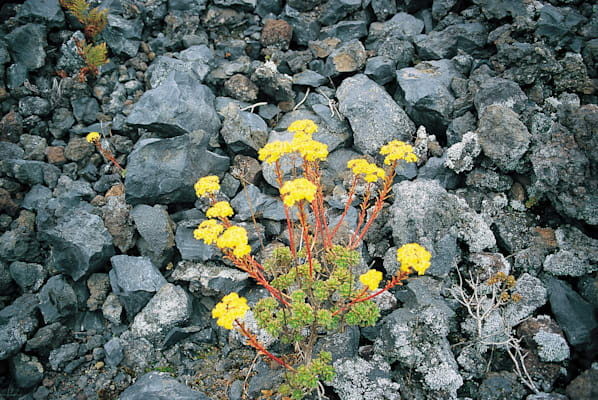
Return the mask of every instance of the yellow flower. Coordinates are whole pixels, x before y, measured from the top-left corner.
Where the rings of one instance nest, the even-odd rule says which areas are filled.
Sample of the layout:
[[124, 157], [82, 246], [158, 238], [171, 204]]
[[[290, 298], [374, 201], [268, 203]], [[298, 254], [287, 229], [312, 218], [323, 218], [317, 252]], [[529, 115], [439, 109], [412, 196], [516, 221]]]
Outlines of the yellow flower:
[[398, 140], [394, 140], [381, 147], [380, 154], [388, 156], [385, 159], [385, 164], [391, 165], [393, 161], [398, 160], [404, 160], [407, 162], [417, 162], [417, 156], [413, 152], [413, 147], [410, 145]]
[[314, 184], [305, 178], [300, 178], [290, 181], [286, 181], [280, 190], [281, 195], [283, 195], [283, 201], [287, 206], [291, 207], [297, 202], [305, 199], [310, 202], [312, 202], [314, 198], [317, 188]]
[[291, 146], [292, 151], [300, 153], [302, 157], [309, 161], [322, 160], [326, 159], [328, 154], [327, 145], [307, 137], [306, 135], [296, 134], [290, 146]]
[[302, 132], [306, 133], [310, 135], [318, 131], [318, 128], [316, 124], [311, 120], [295, 120], [287, 129], [288, 131], [293, 132]]
[[218, 176], [208, 176], [199, 179], [194, 186], [196, 193], [197, 197], [201, 198], [207, 195], [215, 192], [220, 189], [219, 180]]
[[354, 159], [347, 162], [347, 167], [352, 170], [355, 175], [358, 176], [361, 174], [365, 174], [364, 180], [367, 182], [376, 182], [379, 178], [383, 180], [386, 176], [385, 171], [374, 164], [368, 162], [364, 159]]
[[219, 237], [216, 243], [219, 248], [223, 249], [225, 248], [234, 249], [239, 246], [247, 245], [248, 241], [247, 231], [243, 227], [237, 226], [231, 226]]
[[280, 157], [291, 152], [290, 143], [285, 141], [275, 141], [266, 144], [263, 148], [258, 151], [258, 155], [260, 160], [272, 164], [276, 162]]
[[410, 243], [403, 246], [397, 250], [397, 259], [401, 264], [401, 271], [408, 272], [412, 269], [418, 273], [418, 275], [423, 275], [430, 265], [431, 254], [423, 247], [416, 243]]
[[100, 139], [100, 135], [99, 132], [90, 132], [86, 137], [87, 142], [92, 143], [97, 141]]
[[242, 258], [246, 255], [250, 254], [251, 252], [251, 246], [247, 244], [240, 244], [234, 248], [233, 253], [237, 258]]
[[366, 273], [362, 274], [359, 278], [360, 281], [364, 286], [368, 286], [370, 291], [375, 291], [378, 287], [379, 284], [382, 279], [382, 272], [372, 269], [371, 269]]
[[233, 215], [233, 210], [230, 205], [227, 201], [221, 201], [212, 205], [207, 211], [206, 216], [209, 218], [224, 218], [229, 217]]
[[229, 330], [233, 328], [233, 322], [237, 319], [243, 318], [246, 312], [250, 309], [247, 304], [247, 300], [243, 297], [239, 297], [235, 291], [222, 298], [221, 302], [214, 307], [212, 311], [212, 317], [216, 319], [217, 317], [217, 324]]
[[196, 240], [202, 240], [208, 245], [209, 245], [216, 241], [218, 237], [224, 229], [222, 225], [215, 220], [206, 220], [201, 223], [198, 228], [194, 230], [194, 236]]

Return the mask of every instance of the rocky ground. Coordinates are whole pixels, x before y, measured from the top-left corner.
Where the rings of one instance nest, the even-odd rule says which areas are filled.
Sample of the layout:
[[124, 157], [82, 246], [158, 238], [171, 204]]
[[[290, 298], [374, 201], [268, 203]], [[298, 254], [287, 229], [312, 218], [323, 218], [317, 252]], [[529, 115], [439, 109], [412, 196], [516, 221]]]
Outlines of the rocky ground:
[[[415, 145], [419, 163], [400, 165], [391, 200], [361, 248], [364, 266], [369, 264], [391, 276], [397, 269], [392, 254], [400, 244], [417, 241], [433, 254], [427, 276], [413, 278], [382, 301], [383, 316], [375, 328], [349, 330], [322, 339], [321, 346], [332, 350], [338, 378], [325, 385], [329, 399], [484, 399], [573, 400], [598, 398], [597, 330], [598, 282], [598, 6], [582, 0], [287, 0], [104, 0], [100, 6], [109, 9], [108, 23], [99, 39], [107, 43], [110, 60], [97, 77], [80, 83], [75, 76], [82, 65], [73, 44], [83, 27], [54, 0], [29, 0], [0, 6], [0, 399], [209, 399], [274, 399], [281, 372], [213, 323], [209, 311], [224, 293], [240, 290], [253, 305], [264, 293], [241, 272], [222, 262], [217, 251], [193, 239], [192, 231], [205, 217], [206, 204], [196, 201], [192, 183], [206, 173], [222, 177], [222, 198], [231, 199], [236, 221], [248, 228], [257, 257], [261, 257], [257, 230], [266, 243], [285, 242], [284, 215], [271, 168], [257, 161], [257, 150], [269, 141], [290, 138], [285, 128], [296, 119], [312, 119], [320, 126], [315, 138], [327, 144], [330, 154], [324, 169], [323, 187], [333, 218], [345, 204], [346, 161], [361, 153], [379, 160], [379, 146], [395, 138]], [[521, 301], [472, 303], [473, 293], [490, 300], [490, 289], [484, 282], [498, 271], [514, 275]], [[102, 143], [126, 169], [126, 178], [84, 138], [91, 130], [105, 133]], [[258, 216], [255, 230], [241, 180]], [[348, 230], [355, 226], [357, 209], [350, 208]]]

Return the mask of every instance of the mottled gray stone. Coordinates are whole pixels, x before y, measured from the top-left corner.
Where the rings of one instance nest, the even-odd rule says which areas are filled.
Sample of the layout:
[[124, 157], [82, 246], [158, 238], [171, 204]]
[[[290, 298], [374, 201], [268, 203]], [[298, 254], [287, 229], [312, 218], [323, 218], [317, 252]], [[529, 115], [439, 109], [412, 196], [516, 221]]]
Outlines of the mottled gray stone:
[[44, 23], [50, 28], [60, 28], [64, 26], [65, 22], [65, 16], [59, 3], [59, 0], [26, 0], [17, 13], [16, 18], [20, 21]]
[[45, 116], [49, 114], [51, 109], [49, 101], [43, 98], [35, 96], [28, 96], [19, 100], [19, 110], [20, 114], [24, 117], [28, 117], [34, 115]]
[[123, 351], [121, 343], [118, 338], [113, 338], [106, 342], [103, 347], [106, 355], [105, 359], [107, 364], [112, 367], [117, 367], [123, 359]]
[[127, 124], [134, 127], [144, 128], [168, 137], [180, 135], [200, 129], [214, 137], [218, 134], [221, 124], [214, 106], [215, 96], [207, 86], [202, 85], [198, 79], [189, 73], [174, 70], [157, 88], [145, 92], [133, 108], [127, 119]]
[[167, 373], [162, 373], [153, 371], [141, 376], [135, 383], [122, 392], [119, 398], [121, 400], [137, 400], [141, 399], [164, 400], [210, 400], [207, 396], [201, 392], [192, 390], [187, 386], [179, 382]]
[[78, 303], [76, 294], [71, 286], [62, 275], [57, 275], [50, 278], [40, 291], [40, 302], [39, 309], [43, 317], [46, 324], [52, 323], [70, 316], [77, 311]]
[[415, 126], [406, 114], [382, 87], [364, 75], [358, 74], [343, 81], [337, 91], [337, 97], [339, 101], [339, 110], [349, 121], [354, 132], [354, 146], [363, 153], [373, 155], [377, 154], [383, 145], [394, 139], [409, 141], [415, 132]]
[[167, 204], [177, 202], [192, 202], [197, 198], [193, 186], [201, 176], [216, 175], [222, 176], [229, 166], [229, 158], [216, 154], [207, 150], [209, 136], [202, 131], [198, 131], [187, 135], [164, 139], [149, 139], [138, 142], [133, 152], [129, 155], [125, 183], [126, 200], [128, 204]]
[[[192, 282], [198, 283], [201, 288], [201, 294], [204, 296], [210, 296], [223, 294], [227, 294], [231, 292], [239, 292], [249, 284], [249, 275], [245, 272], [241, 271], [237, 268], [233, 268], [208, 264], [200, 264], [181, 260], [171, 276], [173, 280]], [[195, 292], [195, 289], [190, 291]]]
[[224, 119], [220, 133], [231, 151], [235, 153], [251, 154], [257, 156], [257, 151], [263, 147], [266, 143], [268, 132], [268, 127], [264, 120], [256, 114], [246, 111], [242, 111], [235, 105], [231, 103], [220, 112]]
[[121, 304], [125, 307], [128, 317], [131, 318], [139, 312], [147, 303], [150, 299], [166, 282], [166, 281], [160, 272], [147, 257], [136, 257], [124, 255], [117, 255], [110, 259], [112, 267], [109, 273], [111, 287], [113, 292], [117, 295]]
[[486, 107], [481, 115], [477, 132], [479, 143], [485, 155], [489, 158], [500, 168], [506, 172], [517, 170], [521, 159], [528, 149], [531, 141], [531, 136], [526, 127], [519, 119], [518, 115], [509, 108], [501, 105], [493, 104]]
[[30, 389], [38, 385], [42, 381], [44, 374], [44, 369], [42, 365], [35, 356], [30, 356], [20, 353], [10, 359], [10, 372], [17, 386], [22, 389]]
[[414, 41], [418, 55], [424, 60], [430, 60], [450, 58], [454, 57], [459, 49], [471, 55], [478, 55], [486, 44], [488, 33], [484, 25], [478, 22], [472, 22], [453, 25], [449, 26], [441, 31], [433, 31], [426, 35], [420, 35], [416, 36]]
[[167, 283], [156, 293], [140, 313], [136, 315], [130, 329], [133, 336], [145, 338], [151, 342], [158, 343], [161, 341], [171, 328], [182, 325], [190, 318], [192, 310], [192, 305], [190, 297], [182, 287]]
[[63, 345], [63, 346], [51, 351], [49, 357], [49, 362], [52, 370], [57, 371], [61, 371], [65, 367], [67, 363], [73, 360], [77, 357], [79, 350], [79, 344], [74, 342]]
[[45, 64], [46, 54], [44, 48], [47, 47], [46, 34], [46, 27], [40, 24], [28, 23], [28, 24], [14, 28], [10, 33], [6, 35], [6, 40], [8, 48], [14, 62], [24, 64], [30, 72], [39, 69]]
[[44, 282], [48, 272], [42, 265], [17, 261], [10, 264], [10, 275], [21, 289], [24, 292], [35, 292], [40, 289]]
[[39, 295], [25, 294], [18, 298], [11, 304], [0, 310], [0, 361], [13, 356], [19, 352], [22, 347], [27, 341], [28, 337], [33, 334], [38, 327], [39, 323], [37, 315], [37, 308], [39, 304]]
[[107, 25], [102, 32], [102, 36], [110, 49], [115, 54], [133, 57], [137, 54], [143, 29], [143, 23], [140, 18], [132, 19], [126, 19], [110, 12], [108, 15]]
[[153, 252], [157, 254], [161, 254], [168, 249], [174, 246], [174, 231], [173, 233], [174, 224], [170, 218], [167, 211], [160, 205], [149, 206], [143, 204], [139, 204], [132, 209], [131, 214], [137, 230], [141, 236], [147, 243], [151, 243]]
[[250, 184], [246, 186], [247, 196], [244, 190], [239, 192], [236, 197], [231, 200], [231, 205], [235, 212], [235, 218], [244, 221], [251, 220], [251, 210], [247, 198], [248, 195], [256, 218], [264, 218], [279, 221], [286, 221], [286, 216], [283, 204], [280, 197], [274, 197], [261, 193], [259, 189], [255, 186]]
[[395, 77], [395, 68], [396, 62], [387, 56], [381, 55], [376, 57], [372, 57], [368, 59], [364, 72], [364, 74], [374, 81], [380, 85], [384, 85], [387, 83], [392, 81]]
[[349, 73], [359, 71], [365, 64], [366, 58], [367, 58], [364, 46], [357, 38], [343, 43], [331, 52], [326, 61], [325, 68], [328, 76], [334, 77], [339, 75], [342, 73]]
[[342, 399], [349, 400], [401, 400], [401, 395], [399, 391], [400, 385], [392, 380], [391, 375], [391, 367], [382, 357], [376, 355], [370, 362], [360, 357], [344, 358], [335, 361], [333, 365], [337, 376], [331, 381], [331, 385]]
[[38, 184], [44, 184], [51, 188], [55, 187], [61, 172], [59, 168], [53, 165], [41, 161], [29, 160], [8, 159], [6, 160], [0, 160], [0, 171], [4, 172], [7, 176], [14, 178], [20, 182], [32, 186]]
[[[164, 56], [160, 56], [155, 59], [146, 71], [146, 79], [151, 89], [155, 89], [165, 82], [169, 76], [174, 71], [189, 74], [198, 80], [203, 81], [209, 72], [209, 68], [208, 64], [212, 58], [204, 57], [194, 56], [189, 52], [192, 48], [181, 51], [181, 59]], [[192, 46], [195, 47], [202, 47], [200, 46]]]
[[494, 104], [509, 108], [518, 113], [524, 110], [527, 104], [527, 97], [518, 84], [512, 81], [500, 78], [491, 78], [484, 81], [475, 93], [474, 98], [474, 104], [479, 116], [483, 115], [485, 108], [490, 105]]
[[555, 233], [557, 244], [559, 249], [556, 253], [548, 255], [544, 262], [544, 270], [558, 276], [571, 276], [578, 277], [592, 272], [598, 269], [598, 241], [587, 236], [578, 229], [572, 226], [566, 225], [558, 228]]

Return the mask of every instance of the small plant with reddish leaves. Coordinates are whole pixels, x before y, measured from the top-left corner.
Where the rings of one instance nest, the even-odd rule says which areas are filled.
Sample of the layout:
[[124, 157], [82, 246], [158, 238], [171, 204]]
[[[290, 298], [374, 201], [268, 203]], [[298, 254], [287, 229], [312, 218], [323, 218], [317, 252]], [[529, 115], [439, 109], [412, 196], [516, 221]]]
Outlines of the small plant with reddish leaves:
[[[197, 197], [207, 197], [211, 205], [206, 214], [208, 219], [202, 222], [194, 232], [195, 238], [209, 244], [215, 244], [234, 265], [247, 273], [272, 296], [258, 300], [252, 311], [259, 327], [297, 350], [293, 357], [281, 357], [270, 352], [244, 324], [243, 319], [249, 308], [245, 299], [234, 293], [225, 296], [211, 313], [221, 327], [238, 330], [246, 339], [246, 343], [285, 368], [286, 381], [277, 391], [288, 399], [300, 399], [316, 390], [320, 396], [323, 392], [322, 382], [330, 382], [335, 375], [330, 352], [323, 351], [313, 354], [317, 340], [324, 335], [337, 332], [347, 326], [374, 326], [381, 314], [373, 299], [397, 285], [414, 272], [422, 276], [430, 264], [431, 254], [417, 243], [405, 244], [397, 250], [397, 259], [401, 265], [399, 271], [380, 288], [384, 273], [373, 268], [359, 275], [355, 271], [362, 258], [356, 249], [373, 222], [379, 215], [390, 192], [397, 164], [401, 160], [414, 163], [417, 159], [411, 146], [395, 140], [380, 149], [389, 168], [385, 170], [362, 158], [349, 161], [348, 166], [353, 176], [346, 207], [338, 222], [332, 227], [325, 212], [321, 182], [320, 162], [326, 159], [328, 153], [326, 145], [311, 138], [318, 126], [309, 120], [299, 120], [290, 125], [288, 130], [295, 135], [291, 142], [276, 141], [269, 143], [258, 152], [260, 160], [274, 165], [280, 194], [286, 215], [290, 246], [277, 247], [262, 265], [252, 256], [246, 229], [233, 224], [229, 218], [234, 214], [228, 202], [216, 200], [216, 192], [220, 189], [218, 177], [210, 176], [199, 179], [195, 186]], [[365, 186], [356, 228], [348, 242], [342, 243], [335, 237], [356, 195], [358, 184]], [[285, 181], [280, 161], [285, 156], [293, 165], [293, 179]]]

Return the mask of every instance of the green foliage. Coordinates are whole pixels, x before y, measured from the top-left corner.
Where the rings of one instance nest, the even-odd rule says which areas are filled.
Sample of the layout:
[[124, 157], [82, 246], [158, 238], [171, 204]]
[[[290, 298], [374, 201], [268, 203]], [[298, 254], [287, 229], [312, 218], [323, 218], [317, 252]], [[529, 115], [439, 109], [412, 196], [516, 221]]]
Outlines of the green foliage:
[[101, 10], [97, 7], [90, 9], [90, 6], [86, 0], [60, 0], [61, 6], [65, 8], [74, 16], [78, 19], [80, 23], [84, 25], [85, 36], [89, 39], [95, 41], [97, 36], [105, 27], [107, 23], [108, 9]]
[[106, 43], [96, 44], [86, 44], [84, 40], [80, 42], [75, 39], [75, 43], [77, 48], [77, 52], [87, 65], [81, 69], [79, 73], [79, 80], [82, 82], [86, 80], [86, 75], [97, 76], [99, 73], [98, 68], [103, 65], [109, 62], [107, 55]]

